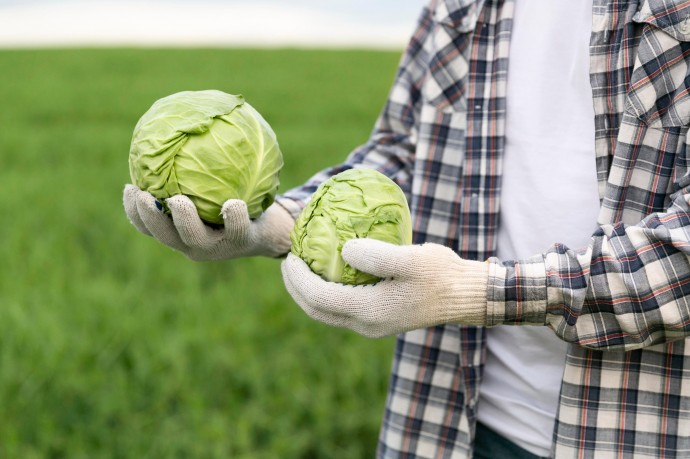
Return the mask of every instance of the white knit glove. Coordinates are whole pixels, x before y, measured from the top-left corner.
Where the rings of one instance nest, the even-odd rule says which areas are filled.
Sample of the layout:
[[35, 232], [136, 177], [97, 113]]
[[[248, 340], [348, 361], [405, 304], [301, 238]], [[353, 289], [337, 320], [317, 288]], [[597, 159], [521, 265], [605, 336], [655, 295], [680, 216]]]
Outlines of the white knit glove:
[[224, 228], [216, 229], [204, 224], [199, 217], [194, 205], [187, 196], [177, 195], [167, 199], [166, 203], [172, 214], [172, 218], [159, 209], [153, 196], [133, 185], [125, 185], [123, 202], [126, 213], [131, 223], [143, 234], [152, 236], [164, 244], [184, 254], [189, 258], [196, 261], [202, 261], [228, 259], [258, 255], [273, 257], [282, 256], [290, 250], [290, 233], [295, 221], [283, 206], [273, 203], [258, 219], [250, 220], [246, 204], [240, 200], [227, 200], [221, 210], [224, 220]]
[[344, 261], [357, 269], [382, 278], [378, 283], [371, 285], [352, 286], [326, 281], [311, 271], [307, 264], [292, 253], [282, 262], [283, 278], [288, 292], [310, 317], [333, 326], [348, 328], [368, 337], [381, 337], [442, 324], [455, 323], [470, 325], [484, 325], [486, 321], [488, 273], [488, 263], [463, 260], [449, 248], [436, 244], [398, 246], [371, 239], [352, 239], [343, 246], [342, 253]]

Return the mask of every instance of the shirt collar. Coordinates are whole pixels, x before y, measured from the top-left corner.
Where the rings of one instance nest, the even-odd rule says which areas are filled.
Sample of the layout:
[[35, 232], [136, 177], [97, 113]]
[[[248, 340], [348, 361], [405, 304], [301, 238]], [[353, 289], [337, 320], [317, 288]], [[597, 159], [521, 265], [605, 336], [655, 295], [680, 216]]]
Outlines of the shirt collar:
[[664, 31], [679, 41], [690, 41], [690, 0], [679, 1], [665, 0], [641, 0], [638, 11], [632, 19], [639, 23], [648, 23]]
[[453, 28], [461, 32], [468, 32], [474, 29], [485, 0], [439, 0], [436, 5], [434, 12], [434, 17], [435, 21]]

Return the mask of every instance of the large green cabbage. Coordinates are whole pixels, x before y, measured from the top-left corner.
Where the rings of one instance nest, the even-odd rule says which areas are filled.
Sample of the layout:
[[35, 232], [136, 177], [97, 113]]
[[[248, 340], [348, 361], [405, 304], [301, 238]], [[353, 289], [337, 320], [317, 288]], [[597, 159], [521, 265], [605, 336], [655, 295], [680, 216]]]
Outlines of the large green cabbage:
[[386, 176], [372, 169], [359, 168], [347, 170], [338, 174], [321, 184], [298, 217], [291, 234], [291, 251], [305, 261], [315, 273], [330, 281], [354, 285], [376, 283], [379, 278], [355, 269], [342, 260], [341, 251], [346, 241], [355, 238], [371, 238], [399, 245], [410, 244], [412, 239], [411, 216], [405, 195], [398, 185]]
[[274, 132], [264, 118], [239, 95], [233, 95], [215, 90], [179, 92], [156, 101], [140, 119], [134, 129], [129, 157], [129, 168], [133, 183], [161, 200], [179, 194], [187, 195], [195, 205], [201, 218], [208, 223], [222, 224], [221, 207], [230, 198], [245, 200], [251, 218], [257, 218], [273, 201], [279, 185], [279, 173], [283, 165], [282, 155]]

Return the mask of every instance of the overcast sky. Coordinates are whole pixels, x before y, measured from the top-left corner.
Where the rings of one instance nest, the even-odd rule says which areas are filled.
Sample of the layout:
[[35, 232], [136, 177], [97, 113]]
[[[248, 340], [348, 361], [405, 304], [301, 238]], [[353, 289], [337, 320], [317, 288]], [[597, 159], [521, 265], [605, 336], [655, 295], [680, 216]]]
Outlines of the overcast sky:
[[412, 31], [419, 13], [426, 0], [158, 0], [0, 0], [0, 47], [85, 45], [200, 45], [331, 46], [402, 47]]

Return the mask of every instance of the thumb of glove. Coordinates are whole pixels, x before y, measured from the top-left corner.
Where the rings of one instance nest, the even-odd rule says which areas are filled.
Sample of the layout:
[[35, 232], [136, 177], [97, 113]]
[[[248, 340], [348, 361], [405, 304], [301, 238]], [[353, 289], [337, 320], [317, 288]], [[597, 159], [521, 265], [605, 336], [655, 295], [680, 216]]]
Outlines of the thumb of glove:
[[415, 246], [410, 245], [404, 246], [400, 246], [385, 242], [369, 238], [363, 238], [361, 239], [353, 239], [346, 242], [342, 249], [341, 254], [345, 262], [356, 269], [381, 278], [390, 278], [399, 277], [410, 271], [410, 267], [414, 256]]
[[244, 201], [237, 199], [226, 200], [223, 206], [221, 212], [224, 220], [226, 237], [238, 244], [245, 243], [243, 242], [248, 239], [251, 223], [246, 204]]

